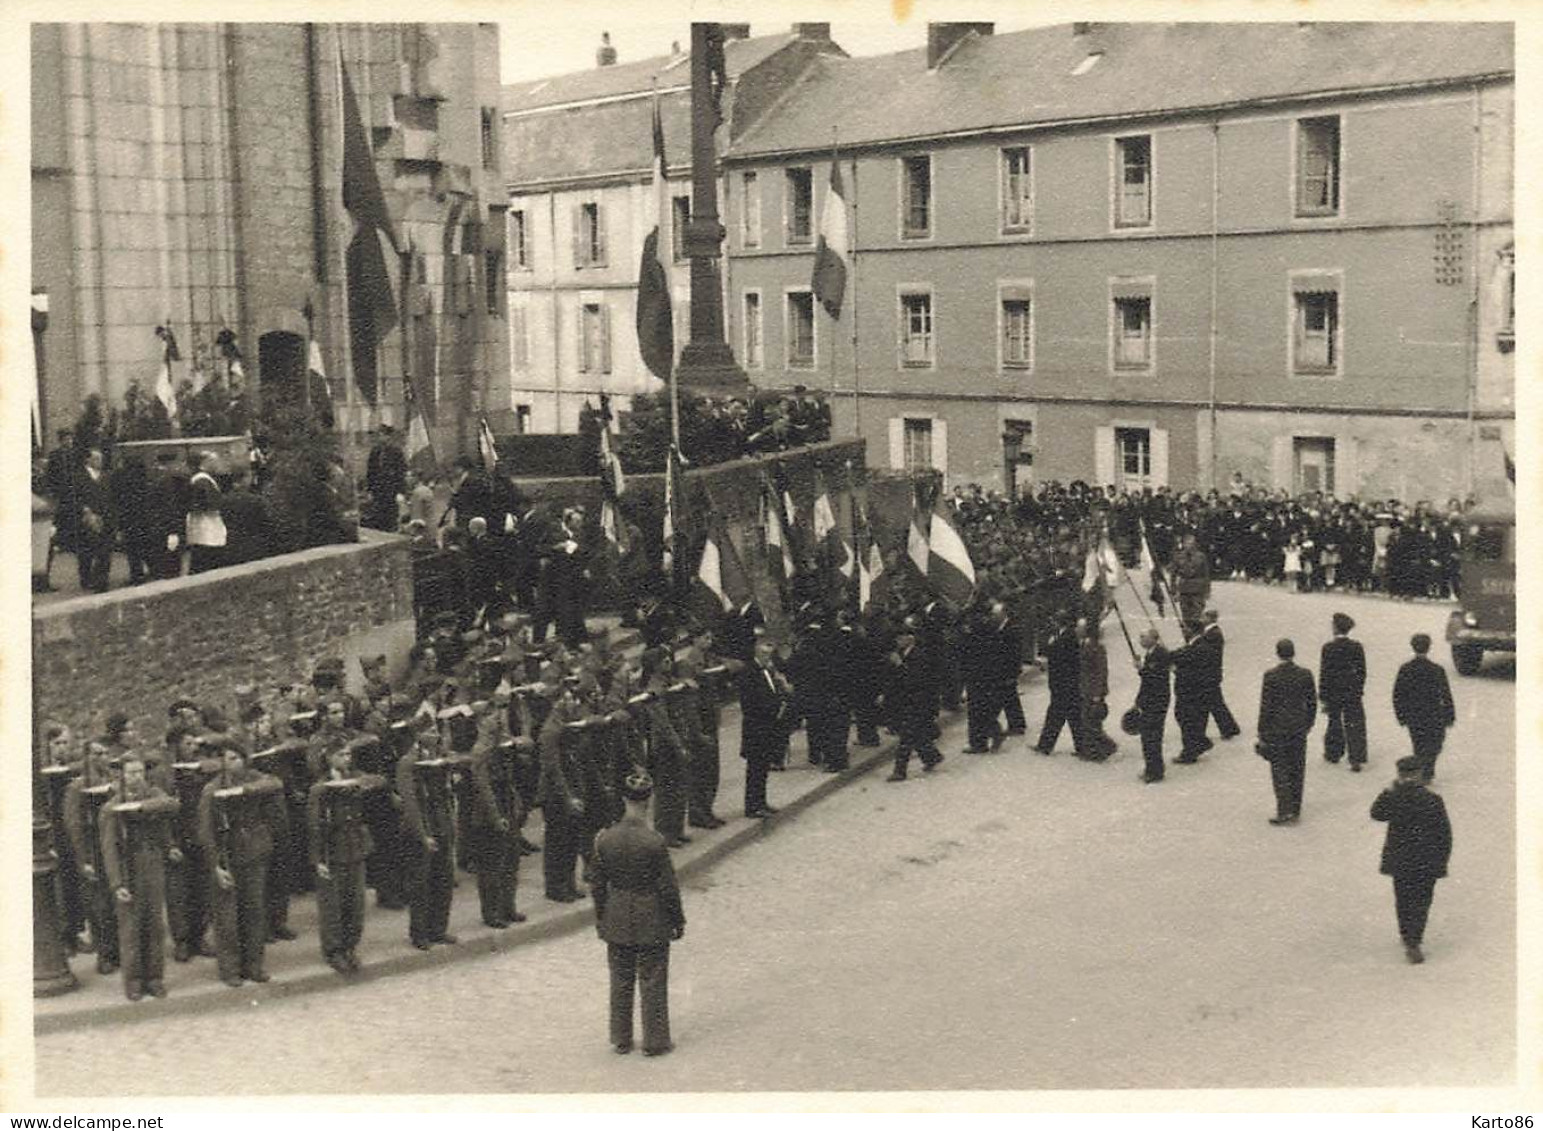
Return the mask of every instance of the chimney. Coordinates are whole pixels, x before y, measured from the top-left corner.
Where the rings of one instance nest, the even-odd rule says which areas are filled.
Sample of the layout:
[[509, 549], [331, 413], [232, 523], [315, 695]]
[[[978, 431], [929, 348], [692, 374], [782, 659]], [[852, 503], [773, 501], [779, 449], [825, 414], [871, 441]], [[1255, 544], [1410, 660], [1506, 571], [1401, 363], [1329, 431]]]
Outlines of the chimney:
[[725, 42], [732, 40], [749, 38], [751, 26], [749, 23], [724, 23], [720, 25]]
[[928, 27], [927, 50], [927, 68], [934, 71], [950, 52], [972, 33], [988, 37], [994, 33], [994, 24], [989, 22], [929, 22]]
[[828, 41], [830, 37], [830, 23], [793, 23], [792, 28], [794, 35], [801, 39], [816, 41]]
[[617, 50], [611, 45], [609, 32], [602, 32], [602, 42], [596, 53], [596, 63], [598, 67], [605, 67], [615, 65], [617, 61]]

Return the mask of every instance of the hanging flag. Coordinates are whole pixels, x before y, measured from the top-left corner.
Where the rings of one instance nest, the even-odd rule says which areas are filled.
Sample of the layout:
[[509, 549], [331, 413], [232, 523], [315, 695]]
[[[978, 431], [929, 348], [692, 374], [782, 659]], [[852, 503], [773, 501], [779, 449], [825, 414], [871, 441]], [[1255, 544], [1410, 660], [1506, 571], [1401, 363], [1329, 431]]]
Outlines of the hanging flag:
[[380, 343], [397, 324], [396, 302], [380, 239], [383, 234], [395, 252], [397, 244], [366, 131], [342, 55], [339, 42], [339, 64], [342, 91], [343, 139], [342, 203], [355, 222], [355, 232], [345, 254], [350, 331], [355, 381], [366, 400], [375, 403], [378, 385], [377, 350]]
[[680, 534], [687, 516], [685, 512], [686, 497], [679, 453], [672, 444], [667, 453], [662, 541], [663, 545], [662, 569], [673, 593], [680, 594], [683, 590], [683, 553], [685, 541]]
[[319, 378], [325, 388], [327, 399], [330, 403], [334, 399], [332, 386], [325, 367], [319, 342], [313, 338], [309, 344], [308, 355], [308, 378]]
[[415, 380], [409, 376], [403, 383], [405, 407], [408, 418], [406, 449], [409, 465], [421, 474], [437, 472], [437, 461], [426, 421], [418, 404], [415, 388]]
[[499, 461], [496, 447], [495, 438], [485, 414], [481, 414], [479, 418], [478, 446], [485, 472], [491, 475], [496, 470]]
[[797, 570], [781, 512], [781, 504], [771, 483], [763, 476], [762, 486], [761, 515], [770, 564], [780, 572], [780, 581], [785, 585], [791, 582]]
[[830, 316], [839, 319], [844, 298], [850, 249], [847, 214], [839, 162], [833, 159], [829, 186], [821, 218], [819, 236], [815, 256], [811, 287], [815, 296]]
[[866, 508], [861, 498], [854, 497], [854, 536], [857, 546], [857, 568], [858, 576], [859, 612], [864, 611], [870, 602], [873, 585], [885, 571], [882, 554], [867, 518]]
[[941, 491], [934, 498], [927, 541], [928, 551], [927, 577], [935, 592], [958, 607], [968, 604], [975, 591], [976, 577], [972, 560], [952, 521], [947, 515]]
[[1150, 575], [1156, 568], [1156, 564], [1149, 545], [1143, 524], [1140, 530], [1141, 543], [1140, 554], [1140, 569]]
[[655, 203], [655, 224], [645, 239], [640, 266], [636, 314], [636, 326], [640, 352], [645, 365], [653, 375], [663, 381], [669, 381], [674, 365], [673, 317], [668, 268], [664, 259], [668, 246], [665, 240], [664, 227], [671, 214], [665, 177], [665, 147], [659, 100], [656, 92], [653, 102], [653, 196]]
[[1089, 548], [1085, 557], [1084, 572], [1081, 583], [1082, 592], [1091, 592], [1097, 587], [1101, 578], [1101, 566], [1097, 546]]
[[[35, 347], [33, 351], [34, 370], [31, 391], [31, 410], [33, 449], [35, 453], [41, 453], [45, 443], [41, 413], [41, 389], [43, 378], [39, 350]], [[31, 307], [34, 330], [46, 326], [49, 302], [48, 293], [39, 291], [31, 294]], [[35, 342], [40, 343], [42, 338], [36, 338]]]
[[169, 418], [175, 420], [178, 414], [178, 406], [175, 385], [172, 372], [172, 363], [181, 359], [175, 336], [169, 326], [156, 326], [155, 335], [163, 343], [162, 358], [155, 389], [156, 397], [163, 405]]
[[602, 393], [600, 397], [600, 413], [601, 429], [599, 439], [599, 459], [600, 473], [603, 479], [608, 479], [611, 491], [618, 498], [625, 492], [626, 486], [625, 476], [619, 455], [616, 451], [612, 440], [613, 428], [613, 415], [609, 396]]
[[696, 575], [696, 597], [704, 619], [710, 623], [717, 614], [738, 611], [753, 600], [753, 593], [748, 576], [743, 568], [736, 550], [721, 521], [714, 521], [709, 532]]
[[1107, 529], [1100, 534], [1098, 545], [1098, 552], [1101, 571], [1106, 585], [1112, 590], [1124, 582], [1125, 575], [1124, 568], [1109, 539]]

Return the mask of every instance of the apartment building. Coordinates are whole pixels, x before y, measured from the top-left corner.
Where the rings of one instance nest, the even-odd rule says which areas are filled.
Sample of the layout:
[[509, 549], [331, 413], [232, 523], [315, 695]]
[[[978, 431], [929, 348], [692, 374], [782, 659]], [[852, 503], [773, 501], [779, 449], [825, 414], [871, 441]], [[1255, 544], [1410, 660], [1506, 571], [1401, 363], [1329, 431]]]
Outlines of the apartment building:
[[[1509, 24], [1075, 24], [994, 36], [989, 23], [931, 25], [928, 48], [875, 58], [820, 57], [777, 109], [746, 128], [724, 151], [730, 340], [757, 385], [823, 387], [834, 395], [837, 431], [865, 436], [873, 465], [939, 468], [950, 480], [1015, 489], [1045, 479], [1200, 490], [1241, 478], [1267, 487], [1447, 500], [1500, 478], [1514, 418], [1513, 49]], [[856, 250], [840, 321], [832, 320], [809, 293], [816, 229], [830, 178], [834, 128]]]
[[[510, 398], [492, 418], [497, 431], [573, 432], [582, 407], [606, 393], [624, 410], [633, 396], [663, 388], [642, 363], [635, 334], [636, 292], [643, 242], [656, 221], [652, 179], [652, 106], [656, 94], [660, 101], [670, 188], [670, 213], [664, 224], [664, 239], [672, 251], [671, 279], [677, 353], [689, 338], [689, 264], [682, 246], [683, 225], [690, 215], [690, 56], [681, 50], [631, 63], [616, 61], [617, 49], [607, 44], [598, 51], [595, 69], [505, 87], [502, 107], [504, 167], [508, 191], [507, 238]], [[727, 85], [723, 91], [720, 148], [755, 121], [791, 89], [816, 57], [842, 53], [829, 37], [829, 24], [797, 24], [787, 33], [751, 37], [749, 24], [724, 24]]]

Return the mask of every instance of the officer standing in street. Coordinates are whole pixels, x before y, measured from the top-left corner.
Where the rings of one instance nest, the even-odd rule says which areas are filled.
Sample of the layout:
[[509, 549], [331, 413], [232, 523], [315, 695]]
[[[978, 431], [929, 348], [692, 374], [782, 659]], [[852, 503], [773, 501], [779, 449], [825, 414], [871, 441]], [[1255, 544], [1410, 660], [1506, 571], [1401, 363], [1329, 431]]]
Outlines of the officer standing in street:
[[379, 740], [365, 736], [329, 750], [327, 772], [310, 787], [306, 809], [309, 834], [307, 840], [310, 863], [316, 874], [321, 949], [324, 960], [340, 974], [359, 970], [356, 948], [362, 936], [365, 898], [365, 867], [373, 845], [364, 810], [365, 794], [385, 788], [384, 776], [356, 772], [356, 759], [367, 760]]
[[1333, 638], [1322, 646], [1319, 677], [1319, 694], [1327, 720], [1324, 742], [1324, 759], [1335, 765], [1348, 753], [1350, 769], [1359, 773], [1367, 760], [1367, 742], [1363, 695], [1366, 676], [1365, 654], [1361, 643], [1348, 637], [1355, 623], [1347, 614], [1336, 612], [1332, 617]]
[[1398, 778], [1374, 801], [1370, 813], [1372, 819], [1389, 823], [1379, 871], [1392, 878], [1399, 930], [1409, 964], [1423, 964], [1423, 936], [1437, 878], [1445, 877], [1452, 847], [1451, 827], [1443, 799], [1424, 785], [1425, 762], [1413, 754], [1397, 761]]
[[610, 978], [610, 1042], [615, 1053], [626, 1054], [633, 1048], [633, 1005], [635, 985], [641, 1000], [644, 1055], [661, 1056], [673, 1050], [668, 1014], [668, 977], [670, 942], [682, 939], [686, 923], [674, 869], [663, 837], [648, 826], [647, 811], [653, 783], [640, 768], [626, 779], [623, 788], [626, 810], [622, 820], [599, 834], [594, 851], [592, 887], [598, 935], [607, 943]]
[[1257, 733], [1260, 754], [1269, 761], [1277, 811], [1269, 823], [1279, 826], [1296, 824], [1300, 817], [1305, 770], [1306, 740], [1316, 718], [1316, 697], [1312, 673], [1294, 663], [1294, 643], [1287, 638], [1277, 641], [1276, 653], [1281, 662], [1263, 675]]
[[170, 854], [177, 853], [171, 823], [179, 804], [162, 789], [147, 780], [144, 760], [137, 755], [128, 755], [120, 767], [121, 779], [112, 801], [103, 808], [100, 824], [101, 853], [106, 883], [115, 900], [125, 994], [130, 1001], [140, 1001], [145, 993], [157, 998], [165, 997], [165, 867]]
[[413, 747], [396, 766], [396, 789], [402, 804], [403, 825], [411, 848], [409, 875], [409, 939], [417, 949], [426, 950], [436, 944], [455, 945], [459, 940], [447, 931], [453, 894], [455, 826], [452, 777], [458, 760], [447, 757], [437, 725], [428, 722], [420, 729]]

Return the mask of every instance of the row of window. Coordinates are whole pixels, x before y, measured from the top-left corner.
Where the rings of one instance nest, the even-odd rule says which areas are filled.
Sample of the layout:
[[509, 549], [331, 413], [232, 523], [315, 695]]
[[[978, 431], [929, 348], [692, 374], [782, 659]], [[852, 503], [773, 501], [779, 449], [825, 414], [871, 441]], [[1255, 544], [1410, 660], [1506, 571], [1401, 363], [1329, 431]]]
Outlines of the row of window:
[[[1340, 117], [1324, 116], [1296, 120], [1295, 215], [1306, 218], [1340, 214]], [[1155, 166], [1152, 134], [1113, 137], [1111, 168], [1111, 227], [1117, 230], [1147, 229], [1154, 223]], [[1000, 181], [999, 232], [1005, 236], [1032, 235], [1035, 211], [1033, 146], [1021, 145], [999, 149]], [[899, 157], [899, 237], [904, 240], [930, 239], [934, 229], [935, 191], [931, 154]], [[789, 246], [812, 246], [815, 237], [813, 167], [797, 166], [782, 170], [785, 182], [784, 243]], [[604, 208], [598, 200], [572, 206], [572, 261], [575, 269], [602, 267], [608, 263]], [[739, 218], [742, 247], [760, 248], [763, 229], [759, 172], [748, 170], [740, 173]], [[525, 210], [509, 210], [510, 267], [516, 270], [531, 269]], [[690, 211], [690, 197], [681, 194], [672, 199], [672, 251], [676, 262], [686, 259], [683, 238]]]
[[[1337, 115], [1298, 119], [1295, 124], [1295, 214], [1300, 217], [1337, 216], [1340, 209], [1340, 120]], [[1111, 227], [1118, 230], [1151, 228], [1154, 221], [1155, 165], [1152, 134], [1139, 134], [1111, 138]], [[1035, 208], [1033, 146], [1019, 145], [999, 149], [999, 231], [1004, 236], [1032, 234]], [[899, 202], [898, 236], [903, 240], [930, 239], [934, 231], [935, 193], [931, 154], [916, 154], [898, 158]], [[814, 186], [811, 166], [785, 168], [784, 241], [790, 247], [813, 243]], [[747, 249], [761, 246], [762, 226], [759, 175], [755, 170], [741, 173], [740, 214], [741, 243]]]
[[[1305, 376], [1337, 376], [1340, 372], [1339, 277], [1314, 272], [1294, 275], [1291, 281], [1290, 372]], [[1149, 373], [1156, 369], [1153, 326], [1154, 281], [1147, 279], [1111, 282], [1109, 366], [1114, 372]], [[934, 296], [930, 289], [914, 286], [897, 294], [897, 352], [899, 368], [931, 369], [937, 365], [938, 355], [934, 325]], [[1032, 370], [1034, 362], [1034, 303], [1031, 284], [1001, 284], [998, 290], [999, 362], [1002, 369]], [[808, 289], [790, 289], [784, 293], [785, 368], [816, 369], [816, 325], [814, 297]], [[759, 290], [747, 290], [742, 294], [743, 362], [751, 370], [765, 367], [762, 296]]]

